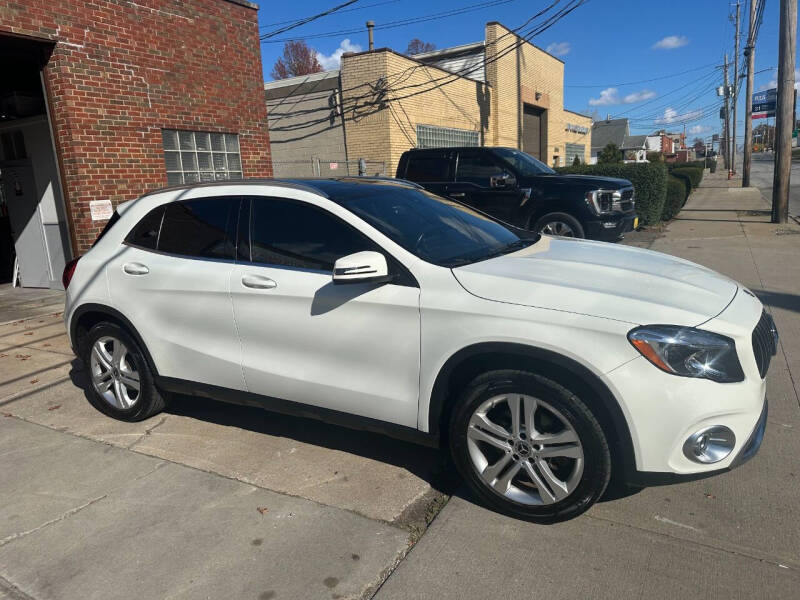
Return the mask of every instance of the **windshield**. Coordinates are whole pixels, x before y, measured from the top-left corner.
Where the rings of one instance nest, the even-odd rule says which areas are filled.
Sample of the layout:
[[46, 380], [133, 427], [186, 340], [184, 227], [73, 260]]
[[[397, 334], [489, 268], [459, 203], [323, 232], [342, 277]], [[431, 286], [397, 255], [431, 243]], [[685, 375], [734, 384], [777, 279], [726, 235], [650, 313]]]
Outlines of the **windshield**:
[[351, 211], [402, 247], [425, 261], [450, 268], [482, 260], [519, 249], [533, 243], [536, 239], [522, 239], [508, 228], [464, 206], [421, 190], [392, 186], [364, 186], [365, 192], [336, 199], [341, 205]]
[[536, 159], [530, 155], [518, 150], [507, 148], [495, 148], [494, 151], [505, 162], [511, 166], [524, 176], [529, 176], [545, 174], [556, 174], [554, 170], [542, 162]]

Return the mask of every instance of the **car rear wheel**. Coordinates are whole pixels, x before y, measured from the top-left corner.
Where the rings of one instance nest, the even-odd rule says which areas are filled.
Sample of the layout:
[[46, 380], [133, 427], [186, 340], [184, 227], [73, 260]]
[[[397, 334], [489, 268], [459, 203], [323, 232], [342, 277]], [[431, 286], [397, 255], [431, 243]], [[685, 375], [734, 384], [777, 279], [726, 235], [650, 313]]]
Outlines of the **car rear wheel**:
[[549, 213], [538, 219], [532, 230], [541, 234], [565, 237], [585, 238], [585, 233], [582, 226], [579, 221], [569, 214], [563, 213]]
[[85, 338], [82, 360], [87, 368], [90, 381], [89, 399], [93, 406], [105, 414], [123, 421], [138, 421], [143, 420], [163, 410], [166, 404], [166, 397], [155, 387], [154, 378], [142, 351], [133, 338], [123, 329], [114, 323], [102, 322], [92, 327]]
[[546, 523], [573, 518], [586, 510], [600, 498], [608, 485], [611, 469], [610, 452], [602, 428], [584, 402], [561, 385], [544, 377], [524, 371], [500, 370], [482, 374], [466, 387], [451, 417], [449, 441], [453, 460], [472, 491], [491, 508], [532, 521]]

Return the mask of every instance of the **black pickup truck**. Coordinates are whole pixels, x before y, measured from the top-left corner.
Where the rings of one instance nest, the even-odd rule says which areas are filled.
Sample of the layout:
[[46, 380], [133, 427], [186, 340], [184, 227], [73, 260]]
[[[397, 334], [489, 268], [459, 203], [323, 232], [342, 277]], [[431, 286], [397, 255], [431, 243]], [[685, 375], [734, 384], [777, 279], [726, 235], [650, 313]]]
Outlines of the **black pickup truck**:
[[464, 203], [515, 226], [546, 234], [609, 241], [617, 240], [637, 226], [633, 185], [627, 180], [604, 177], [560, 174], [531, 156], [516, 149], [500, 147], [457, 147], [436, 149], [418, 149], [406, 151], [399, 161], [396, 177], [417, 183], [433, 193]]

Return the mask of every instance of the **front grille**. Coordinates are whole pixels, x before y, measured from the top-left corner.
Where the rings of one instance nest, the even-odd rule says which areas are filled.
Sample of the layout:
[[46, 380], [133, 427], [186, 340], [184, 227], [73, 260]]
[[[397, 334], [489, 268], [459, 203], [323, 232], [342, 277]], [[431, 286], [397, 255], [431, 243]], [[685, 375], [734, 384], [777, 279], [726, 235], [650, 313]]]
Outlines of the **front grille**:
[[752, 345], [755, 358], [761, 378], [763, 379], [766, 375], [771, 359], [777, 353], [777, 336], [773, 319], [766, 311], [762, 311], [761, 317], [752, 334]]

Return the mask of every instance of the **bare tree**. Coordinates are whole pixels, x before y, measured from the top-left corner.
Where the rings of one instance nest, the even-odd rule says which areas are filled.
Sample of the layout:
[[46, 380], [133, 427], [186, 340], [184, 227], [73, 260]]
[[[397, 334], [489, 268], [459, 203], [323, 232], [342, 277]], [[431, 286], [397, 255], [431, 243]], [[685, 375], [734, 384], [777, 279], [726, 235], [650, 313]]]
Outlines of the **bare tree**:
[[271, 73], [272, 77], [277, 80], [302, 75], [321, 72], [323, 69], [317, 58], [316, 51], [308, 45], [302, 40], [288, 41], [284, 46], [283, 55], [276, 60]]
[[419, 54], [432, 51], [436, 49], [435, 44], [429, 42], [425, 42], [418, 38], [415, 38], [410, 41], [406, 50], [406, 54], [409, 55]]

